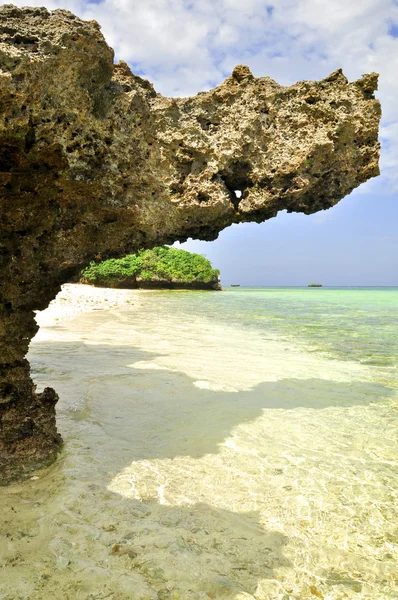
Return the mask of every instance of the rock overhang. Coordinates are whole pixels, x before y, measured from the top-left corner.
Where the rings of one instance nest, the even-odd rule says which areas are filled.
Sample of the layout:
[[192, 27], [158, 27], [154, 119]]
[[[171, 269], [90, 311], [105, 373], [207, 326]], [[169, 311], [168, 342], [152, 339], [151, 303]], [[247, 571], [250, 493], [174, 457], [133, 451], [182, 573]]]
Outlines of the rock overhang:
[[29, 341], [36, 331], [33, 311], [44, 308], [66, 281], [94, 256], [108, 257], [190, 237], [213, 240], [227, 225], [247, 221], [261, 222], [276, 215], [280, 209], [308, 214], [329, 208], [367, 179], [378, 175], [380, 103], [374, 97], [378, 75], [370, 74], [350, 83], [339, 69], [319, 82], [303, 81], [285, 88], [268, 77], [255, 78], [247, 66], [237, 65], [231, 76], [214, 89], [189, 98], [166, 98], [157, 93], [149, 82], [133, 74], [126, 63], [113, 64], [114, 52], [106, 43], [96, 22], [84, 22], [68, 11], [0, 6], [0, 264], [2, 276], [0, 283], [0, 449], [7, 458], [2, 473], [9, 473], [11, 456], [16, 464], [39, 464], [59, 445], [54, 416], [55, 395], [51, 392], [36, 395], [25, 357]]

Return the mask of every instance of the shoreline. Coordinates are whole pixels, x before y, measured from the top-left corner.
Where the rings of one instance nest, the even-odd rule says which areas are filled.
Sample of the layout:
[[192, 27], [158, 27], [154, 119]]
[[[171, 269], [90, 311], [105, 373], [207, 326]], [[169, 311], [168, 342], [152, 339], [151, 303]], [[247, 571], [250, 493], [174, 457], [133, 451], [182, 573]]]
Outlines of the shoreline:
[[61, 290], [47, 308], [42, 311], [36, 311], [36, 320], [40, 328], [57, 325], [66, 320], [72, 320], [79, 316], [96, 311], [104, 311], [112, 309], [119, 309], [125, 307], [133, 308], [134, 304], [134, 300], [143, 294], [150, 293], [157, 290], [151, 290], [106, 288], [96, 287], [84, 284], [76, 283], [63, 284]]
[[94, 286], [89, 284], [77, 283], [67, 283], [62, 286], [61, 290], [47, 308], [41, 311], [36, 311], [36, 321], [39, 327], [49, 327], [57, 325], [66, 320], [70, 321], [84, 314], [99, 311], [104, 311], [114, 309], [120, 309], [126, 307], [130, 309], [134, 306], [136, 300], [143, 295], [163, 292], [212, 291], [214, 290], [201, 290], [178, 288], [174, 289], [158, 288], [117, 288]]
[[[121, 288], [99, 287], [87, 284], [79, 283], [67, 283], [62, 286], [61, 290], [47, 308], [41, 311], [36, 311], [36, 320], [39, 327], [49, 327], [61, 324], [63, 321], [72, 320], [83, 314], [127, 307], [131, 309], [134, 305], [134, 301], [146, 294], [152, 294], [167, 291], [179, 292], [196, 291], [206, 291], [204, 290], [176, 289], [150, 288]], [[259, 288], [252, 287], [253, 290], [260, 289], [272, 289], [273, 285], [269, 287]], [[221, 289], [223, 291], [229, 291], [228, 286]], [[243, 286], [241, 290], [248, 289]], [[328, 289], [341, 289], [331, 287]], [[308, 289], [305, 287], [297, 289]], [[274, 289], [282, 289], [278, 287]], [[289, 287], [291, 289], [295, 286]]]

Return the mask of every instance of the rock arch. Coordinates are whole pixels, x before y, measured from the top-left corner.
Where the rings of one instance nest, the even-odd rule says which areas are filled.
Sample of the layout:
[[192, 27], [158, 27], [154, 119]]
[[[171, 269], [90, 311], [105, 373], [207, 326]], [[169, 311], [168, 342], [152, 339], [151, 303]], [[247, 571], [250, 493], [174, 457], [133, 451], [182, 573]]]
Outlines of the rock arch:
[[92, 258], [116, 256], [142, 248], [192, 237], [210, 240], [230, 224], [245, 221], [264, 221], [283, 209], [309, 214], [332, 206], [361, 183], [378, 174], [380, 104], [372, 95], [377, 86], [377, 74], [369, 74], [350, 84], [340, 70], [319, 82], [304, 81], [286, 88], [267, 77], [254, 78], [247, 66], [238, 66], [222, 85], [191, 98], [170, 99], [157, 94], [150, 83], [133, 74], [125, 62], [114, 65], [112, 49], [107, 45], [96, 22], [84, 22], [68, 11], [8, 6], [0, 7], [0, 224], [0, 479], [7, 481], [51, 460], [62, 443], [55, 424], [56, 391], [49, 389], [37, 395], [25, 357], [30, 340], [37, 330], [33, 311], [45, 308], [61, 287]]

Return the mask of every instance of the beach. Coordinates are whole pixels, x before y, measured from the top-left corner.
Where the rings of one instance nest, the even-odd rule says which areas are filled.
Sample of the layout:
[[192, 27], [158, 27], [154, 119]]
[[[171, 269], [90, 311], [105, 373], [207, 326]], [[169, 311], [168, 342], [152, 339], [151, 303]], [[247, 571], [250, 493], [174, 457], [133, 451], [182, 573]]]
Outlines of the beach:
[[236, 600], [366, 599], [382, 600], [398, 598], [397, 467], [398, 394], [395, 311], [398, 305], [398, 290], [359, 290], [241, 289], [223, 293], [113, 290], [68, 283], [47, 310], [36, 315], [40, 328], [28, 355], [39, 391], [49, 384], [59, 392], [58, 426], [66, 444], [57, 462], [25, 482], [0, 489], [1, 564], [0, 595], [1, 600], [29, 599], [202, 600], [213, 598]]
[[60, 321], [64, 322], [68, 320], [73, 319], [80, 315], [94, 311], [111, 310], [128, 306], [133, 307], [133, 297], [136, 299], [141, 291], [135, 290], [134, 297], [129, 290], [119, 290], [108, 288], [103, 288], [86, 285], [76, 284], [66, 284], [62, 286], [62, 290], [50, 304], [47, 310], [36, 312], [36, 320], [40, 327], [47, 327], [56, 326]]

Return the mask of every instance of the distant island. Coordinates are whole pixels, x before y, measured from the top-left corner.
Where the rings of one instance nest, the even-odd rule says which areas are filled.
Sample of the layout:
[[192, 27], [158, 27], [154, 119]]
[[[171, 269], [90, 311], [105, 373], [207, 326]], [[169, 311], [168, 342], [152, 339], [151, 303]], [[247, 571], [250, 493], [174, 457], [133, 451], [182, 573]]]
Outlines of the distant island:
[[160, 246], [149, 250], [142, 250], [135, 254], [131, 254], [119, 259], [110, 259], [99, 263], [91, 262], [89, 266], [82, 271], [80, 282], [86, 284], [102, 287], [134, 289], [138, 288], [151, 289], [185, 289], [222, 290], [219, 280], [219, 271], [213, 268], [209, 260], [198, 254], [171, 247]]
[[324, 284], [316, 283], [311, 283], [307, 285], [309, 286], [307, 287], [322, 287], [323, 285]]

